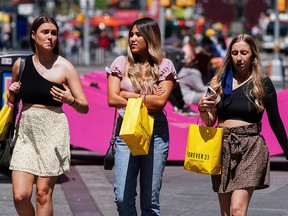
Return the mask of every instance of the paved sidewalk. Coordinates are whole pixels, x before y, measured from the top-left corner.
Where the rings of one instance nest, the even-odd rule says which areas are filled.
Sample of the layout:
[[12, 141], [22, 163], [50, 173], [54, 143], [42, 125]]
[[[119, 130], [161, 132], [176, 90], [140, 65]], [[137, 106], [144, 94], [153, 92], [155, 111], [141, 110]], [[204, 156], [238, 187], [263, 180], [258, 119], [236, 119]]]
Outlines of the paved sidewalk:
[[[72, 163], [71, 172], [66, 175], [62, 175], [55, 187], [54, 196], [54, 216], [117, 216], [117, 212], [116, 207], [113, 201], [114, 197], [113, 190], [113, 171], [108, 171], [103, 169], [103, 157], [91, 151], [72, 149]], [[181, 163], [173, 164], [171, 163], [166, 166], [163, 179], [163, 185], [161, 193], [161, 215], [166, 216], [212, 216], [219, 215], [219, 209], [217, 195], [212, 191], [211, 186], [210, 176], [193, 173], [184, 170]], [[288, 195], [288, 169], [286, 160], [282, 157], [273, 157], [271, 160], [272, 171], [271, 172], [271, 185], [268, 189], [256, 191], [252, 198], [248, 214], [250, 216], [288, 216], [287, 193]], [[0, 175], [0, 216], [12, 216], [17, 215], [13, 205], [13, 201], [11, 189], [11, 178]], [[139, 211], [139, 197], [137, 196], [137, 207]]]

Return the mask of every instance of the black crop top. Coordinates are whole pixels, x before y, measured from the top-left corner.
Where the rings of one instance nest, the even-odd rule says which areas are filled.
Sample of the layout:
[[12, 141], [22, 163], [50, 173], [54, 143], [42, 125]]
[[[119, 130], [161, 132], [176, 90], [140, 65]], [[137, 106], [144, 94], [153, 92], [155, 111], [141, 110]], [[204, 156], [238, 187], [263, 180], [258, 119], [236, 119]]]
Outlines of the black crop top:
[[[251, 123], [256, 123], [261, 121], [264, 112], [258, 112], [254, 103], [255, 98], [250, 96], [250, 100], [247, 96], [247, 94], [252, 88], [252, 79], [241, 86], [233, 90], [233, 97], [231, 103], [224, 108], [223, 100], [220, 101], [217, 106], [218, 115], [218, 119], [223, 121], [224, 120], [232, 119], [237, 120], [242, 120]], [[276, 91], [271, 81], [268, 77], [263, 80], [263, 83], [265, 94], [263, 101], [265, 109], [270, 100], [276, 100]]]
[[[231, 103], [224, 108], [222, 99], [217, 105], [218, 120], [225, 120], [229, 119], [242, 120], [252, 123], [256, 123], [261, 122], [262, 117], [264, 112], [257, 113], [254, 103], [249, 100], [246, 95], [247, 89], [251, 89], [253, 84], [252, 80], [233, 90], [233, 98]], [[269, 123], [276, 137], [284, 152], [284, 153], [288, 154], [288, 143], [286, 131], [280, 116], [278, 108], [277, 95], [274, 87], [269, 77], [263, 78], [263, 83], [265, 94], [263, 101], [264, 106], [268, 117]], [[252, 101], [255, 100], [251, 97]]]
[[36, 104], [46, 105], [51, 106], [62, 106], [63, 103], [58, 102], [53, 99], [51, 94], [50, 91], [53, 85], [59, 88], [64, 90], [63, 86], [60, 85], [55, 83], [51, 82], [40, 75], [37, 71], [34, 65], [32, 60], [32, 56], [28, 56], [27, 58], [26, 56], [25, 68], [24, 68], [22, 77], [21, 82], [22, 83], [20, 91], [20, 95], [23, 103]]

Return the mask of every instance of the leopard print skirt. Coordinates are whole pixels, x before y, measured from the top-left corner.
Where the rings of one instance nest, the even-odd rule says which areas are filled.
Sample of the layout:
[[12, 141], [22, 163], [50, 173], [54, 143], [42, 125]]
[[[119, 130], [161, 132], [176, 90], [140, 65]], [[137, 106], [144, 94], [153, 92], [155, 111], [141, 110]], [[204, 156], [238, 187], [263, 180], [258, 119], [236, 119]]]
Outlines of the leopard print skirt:
[[224, 128], [222, 154], [222, 174], [218, 175], [212, 176], [213, 191], [220, 193], [227, 193], [239, 189], [253, 187], [256, 189], [261, 189], [269, 187], [270, 181], [270, 160], [268, 148], [263, 136], [260, 135], [261, 129], [261, 123], [256, 123], [248, 125], [230, 128]]

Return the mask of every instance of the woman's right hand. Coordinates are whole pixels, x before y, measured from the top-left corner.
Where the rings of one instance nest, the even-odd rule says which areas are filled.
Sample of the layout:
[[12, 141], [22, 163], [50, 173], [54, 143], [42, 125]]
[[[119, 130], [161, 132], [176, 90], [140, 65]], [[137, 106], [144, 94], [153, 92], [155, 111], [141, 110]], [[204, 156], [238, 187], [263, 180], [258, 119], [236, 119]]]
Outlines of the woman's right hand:
[[210, 95], [204, 94], [200, 100], [199, 99], [198, 106], [198, 111], [199, 109], [202, 113], [202, 111], [204, 112], [206, 110], [210, 110], [214, 108], [215, 108], [215, 100], [211, 99], [213, 98], [213, 95]]
[[216, 107], [215, 100], [212, 100], [213, 96], [214, 95], [208, 95], [206, 94], [202, 96], [202, 97], [199, 101], [198, 105], [198, 109], [200, 113], [200, 116], [203, 122], [206, 126], [212, 126], [215, 124], [217, 117], [217, 112]]
[[11, 83], [8, 89], [9, 90], [9, 94], [13, 93], [11, 94], [13, 95], [14, 94], [18, 94], [20, 91], [21, 86], [21, 82], [19, 81]]

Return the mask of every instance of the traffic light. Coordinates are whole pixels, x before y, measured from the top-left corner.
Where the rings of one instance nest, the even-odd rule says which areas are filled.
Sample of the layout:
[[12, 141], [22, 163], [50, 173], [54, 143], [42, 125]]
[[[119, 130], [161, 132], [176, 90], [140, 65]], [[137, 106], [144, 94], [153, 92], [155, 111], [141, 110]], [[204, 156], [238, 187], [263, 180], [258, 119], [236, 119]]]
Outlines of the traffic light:
[[77, 22], [81, 24], [83, 24], [85, 19], [85, 14], [83, 13], [79, 13], [76, 18]]
[[176, 0], [176, 6], [181, 7], [194, 7], [195, 5], [195, 1], [197, 0]]
[[286, 0], [276, 0], [277, 2], [278, 13], [279, 12], [285, 12], [286, 10]]

